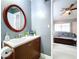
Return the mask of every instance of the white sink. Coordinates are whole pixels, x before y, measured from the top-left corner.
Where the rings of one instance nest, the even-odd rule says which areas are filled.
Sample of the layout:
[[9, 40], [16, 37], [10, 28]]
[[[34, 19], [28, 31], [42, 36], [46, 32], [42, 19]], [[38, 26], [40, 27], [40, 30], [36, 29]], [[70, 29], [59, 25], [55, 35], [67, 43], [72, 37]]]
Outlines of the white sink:
[[35, 39], [36, 38], [41, 37], [39, 36], [28, 36], [20, 38], [10, 39], [9, 41], [5, 41], [3, 42], [14, 48], [19, 46], [25, 43], [29, 43], [28, 42]]

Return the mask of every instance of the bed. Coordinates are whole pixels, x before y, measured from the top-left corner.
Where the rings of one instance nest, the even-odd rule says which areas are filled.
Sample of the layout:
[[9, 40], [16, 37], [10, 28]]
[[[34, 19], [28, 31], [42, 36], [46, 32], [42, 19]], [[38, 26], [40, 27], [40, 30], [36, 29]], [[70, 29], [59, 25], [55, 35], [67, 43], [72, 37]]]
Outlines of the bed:
[[76, 34], [75, 33], [67, 32], [55, 32], [54, 35], [54, 43], [57, 43], [69, 45], [76, 46], [77, 38]]

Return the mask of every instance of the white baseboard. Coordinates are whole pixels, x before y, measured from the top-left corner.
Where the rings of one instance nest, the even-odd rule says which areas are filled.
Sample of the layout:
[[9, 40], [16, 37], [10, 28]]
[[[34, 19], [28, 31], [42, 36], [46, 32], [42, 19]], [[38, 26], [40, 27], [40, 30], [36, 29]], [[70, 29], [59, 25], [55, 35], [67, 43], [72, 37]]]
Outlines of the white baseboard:
[[51, 59], [51, 56], [41, 53], [41, 55], [40, 59]]

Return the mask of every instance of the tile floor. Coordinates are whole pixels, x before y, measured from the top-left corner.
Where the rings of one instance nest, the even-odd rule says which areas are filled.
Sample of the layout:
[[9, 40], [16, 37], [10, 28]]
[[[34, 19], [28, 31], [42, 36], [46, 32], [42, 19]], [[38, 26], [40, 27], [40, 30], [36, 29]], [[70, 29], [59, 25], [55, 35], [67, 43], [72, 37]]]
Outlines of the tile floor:
[[[74, 46], [67, 45], [54, 43], [53, 46], [53, 59], [77, 59], [77, 48]], [[51, 59], [51, 57], [45, 54], [41, 54], [41, 55], [40, 59]]]
[[75, 46], [71, 46], [62, 44], [58, 44], [54, 43], [53, 46], [53, 59], [77, 59], [77, 48]]

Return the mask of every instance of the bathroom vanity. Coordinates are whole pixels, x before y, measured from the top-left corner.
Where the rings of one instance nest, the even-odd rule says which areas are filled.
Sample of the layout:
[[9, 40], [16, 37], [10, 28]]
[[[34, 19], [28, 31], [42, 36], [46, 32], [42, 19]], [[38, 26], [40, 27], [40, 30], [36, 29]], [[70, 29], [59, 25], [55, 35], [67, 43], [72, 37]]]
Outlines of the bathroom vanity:
[[17, 39], [19, 38], [16, 39], [12, 39], [6, 42], [5, 40], [4, 45], [4, 46], [8, 46], [13, 49], [13, 53], [9, 56], [4, 59], [39, 59], [41, 50], [40, 48], [41, 44], [41, 40], [40, 36], [30, 36], [28, 37], [29, 36], [21, 38]]
[[[40, 43], [41, 39], [40, 36], [36, 35], [37, 36], [27, 36], [19, 38], [16, 38], [8, 40], [9, 39], [4, 40], [3, 44], [3, 48], [1, 52], [1, 57], [2, 55], [3, 59], [39, 59], [40, 55], [40, 52], [41, 48], [40, 50], [41, 42]], [[24, 30], [26, 26], [27, 21], [26, 16], [24, 12], [21, 7], [17, 6], [19, 5], [11, 4], [13, 5], [6, 6], [3, 11], [3, 20], [6, 26], [11, 30], [15, 32], [20, 32]]]

